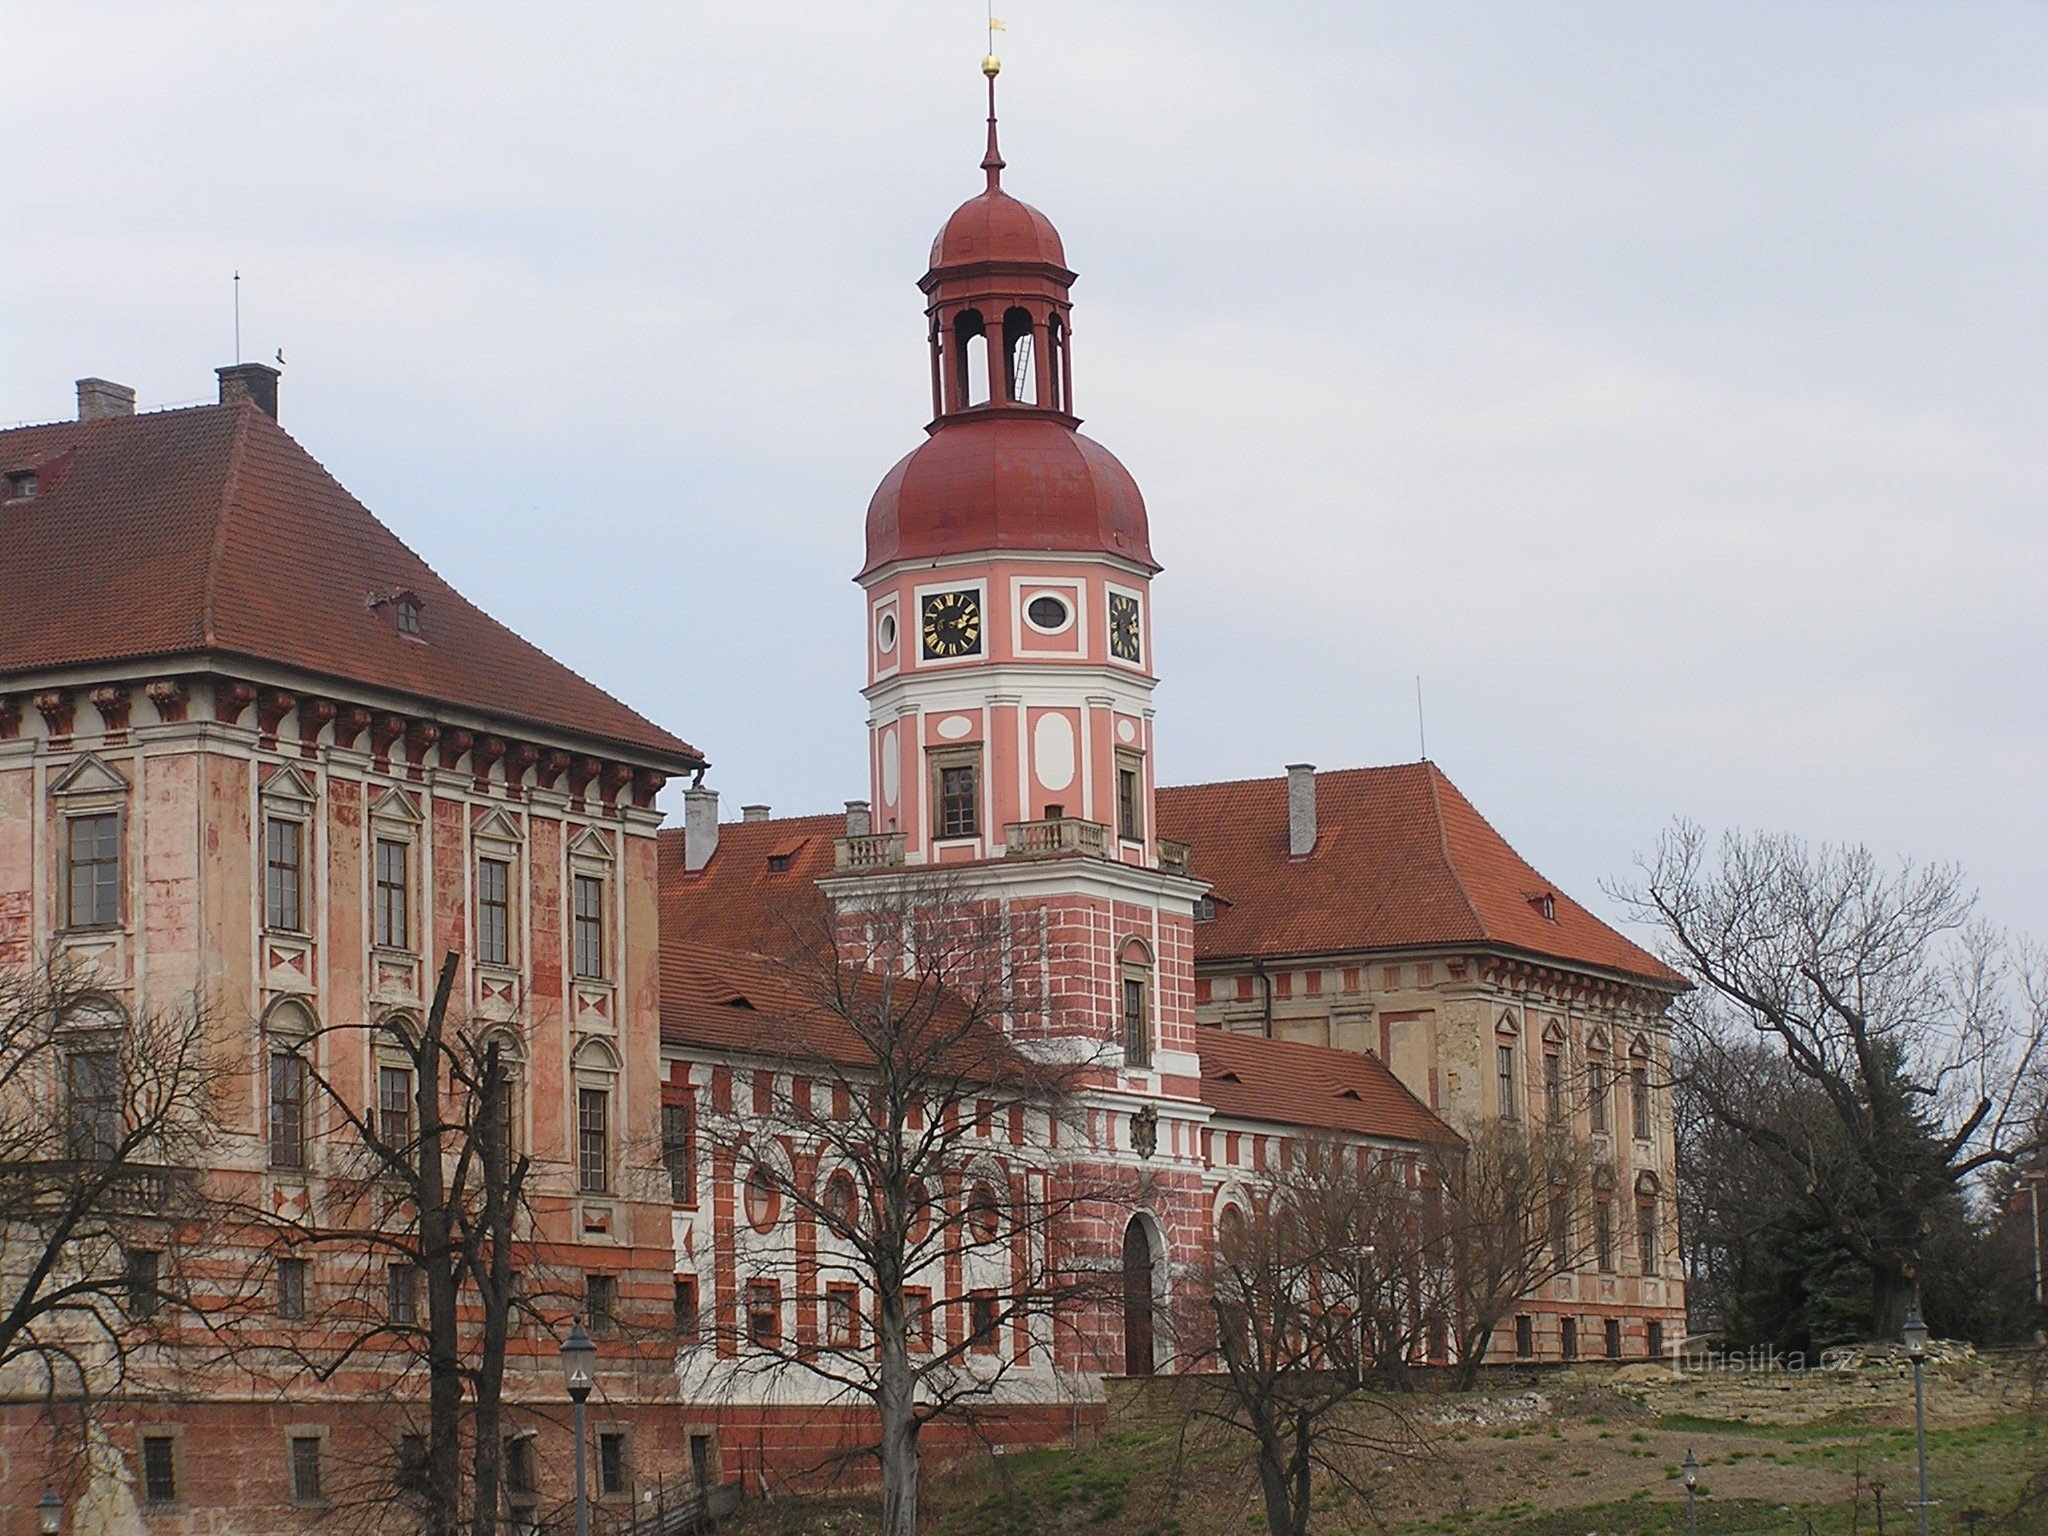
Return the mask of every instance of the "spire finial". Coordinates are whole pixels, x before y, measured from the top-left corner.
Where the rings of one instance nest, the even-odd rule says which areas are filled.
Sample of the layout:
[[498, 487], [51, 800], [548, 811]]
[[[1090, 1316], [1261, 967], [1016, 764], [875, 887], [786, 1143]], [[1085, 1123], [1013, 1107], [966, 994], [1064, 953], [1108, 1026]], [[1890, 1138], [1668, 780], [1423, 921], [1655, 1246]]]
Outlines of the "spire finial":
[[999, 58], [992, 52], [983, 60], [982, 67], [988, 83], [987, 148], [980, 167], [987, 173], [989, 191], [993, 192], [1000, 189], [1000, 173], [1005, 165], [998, 146], [996, 103], [996, 79], [1001, 67]]

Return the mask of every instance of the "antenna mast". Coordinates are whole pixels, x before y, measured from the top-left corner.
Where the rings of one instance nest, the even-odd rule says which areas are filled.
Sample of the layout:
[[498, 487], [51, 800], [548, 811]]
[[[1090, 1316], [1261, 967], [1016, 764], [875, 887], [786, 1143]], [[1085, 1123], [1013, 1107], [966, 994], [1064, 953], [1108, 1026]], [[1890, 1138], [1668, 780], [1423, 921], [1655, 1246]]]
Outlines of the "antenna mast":
[[240, 272], [236, 269], [233, 273], [233, 308], [234, 350], [235, 362], [239, 365], [243, 360], [240, 318], [239, 295]]
[[1418, 673], [1415, 678], [1419, 754], [1422, 761], [1428, 761], [1422, 680]]

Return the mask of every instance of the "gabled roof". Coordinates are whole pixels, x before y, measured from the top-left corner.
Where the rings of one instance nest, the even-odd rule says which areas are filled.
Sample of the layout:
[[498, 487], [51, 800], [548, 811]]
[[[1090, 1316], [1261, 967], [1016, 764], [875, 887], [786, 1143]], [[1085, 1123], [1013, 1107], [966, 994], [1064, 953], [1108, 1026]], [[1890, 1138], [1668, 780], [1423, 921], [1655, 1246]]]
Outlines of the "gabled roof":
[[1408, 1141], [1455, 1142], [1456, 1133], [1409, 1091], [1378, 1058], [1361, 1053], [1204, 1027], [1195, 1031], [1201, 1066], [1200, 1097], [1218, 1116], [1290, 1126], [1305, 1126]]
[[1156, 801], [1160, 835], [1190, 844], [1192, 874], [1212, 884], [1217, 915], [1196, 928], [1197, 959], [1271, 958], [1455, 945], [1495, 946], [1678, 988], [1683, 979], [1564, 894], [1522, 859], [1433, 763], [1424, 762], [1316, 773], [1318, 838], [1309, 854], [1289, 856], [1287, 780], [1283, 777], [1161, 788]]
[[[657, 841], [662, 943], [700, 944], [730, 951], [780, 952], [787, 947], [791, 931], [784, 912], [820, 900], [815, 881], [833, 871], [835, 839], [846, 834], [843, 813], [721, 824], [716, 851], [703, 870], [685, 870], [685, 836], [682, 828], [664, 828]], [[786, 869], [771, 868], [770, 858], [789, 861]]]
[[[207, 653], [251, 659], [632, 749], [678, 768], [702, 762], [695, 749], [528, 643], [463, 598], [351, 495], [264, 411], [246, 402], [0, 431], [0, 473], [39, 468], [37, 495], [0, 506], [0, 675], [103, 662]], [[409, 590], [422, 604], [422, 636], [399, 634], [389, 600]]]

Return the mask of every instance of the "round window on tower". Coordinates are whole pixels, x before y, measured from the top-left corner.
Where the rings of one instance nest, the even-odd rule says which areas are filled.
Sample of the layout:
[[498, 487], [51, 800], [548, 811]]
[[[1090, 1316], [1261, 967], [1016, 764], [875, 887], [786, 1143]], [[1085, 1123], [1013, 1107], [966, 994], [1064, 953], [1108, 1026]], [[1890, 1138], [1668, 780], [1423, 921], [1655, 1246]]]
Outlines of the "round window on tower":
[[1053, 634], [1066, 630], [1072, 622], [1072, 611], [1067, 602], [1060, 597], [1049, 594], [1040, 594], [1030, 600], [1026, 608], [1026, 619], [1032, 628], [1042, 633]]
[[894, 651], [897, 641], [897, 622], [893, 612], [884, 612], [876, 623], [876, 643], [879, 651], [886, 654]]

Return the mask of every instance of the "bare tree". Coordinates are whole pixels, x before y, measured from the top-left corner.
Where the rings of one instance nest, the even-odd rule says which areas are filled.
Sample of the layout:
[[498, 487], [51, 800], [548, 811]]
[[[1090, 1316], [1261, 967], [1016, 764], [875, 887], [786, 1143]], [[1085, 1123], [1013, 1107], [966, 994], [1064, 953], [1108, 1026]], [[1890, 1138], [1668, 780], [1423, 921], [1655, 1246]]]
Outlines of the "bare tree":
[[[319, 1112], [340, 1125], [320, 1198], [297, 1213], [257, 1212], [269, 1237], [268, 1263], [322, 1260], [353, 1282], [327, 1287], [318, 1305], [301, 1281], [292, 1298], [301, 1323], [281, 1349], [291, 1367], [323, 1381], [365, 1365], [389, 1377], [390, 1443], [384, 1464], [359, 1469], [364, 1501], [380, 1502], [402, 1492], [430, 1536], [451, 1536], [465, 1525], [485, 1536], [502, 1520], [505, 1496], [503, 1393], [508, 1342], [516, 1315], [535, 1304], [520, 1282], [532, 1252], [526, 1194], [531, 1158], [516, 1145], [513, 1066], [503, 1024], [456, 1025], [446, 1015], [460, 956], [444, 957], [426, 1020], [415, 1030], [393, 1019], [368, 1026], [336, 1026], [294, 1041], [295, 1057], [316, 1092]], [[370, 1104], [358, 1104], [339, 1087], [319, 1045], [367, 1033], [377, 1060], [398, 1065], [369, 1079]], [[424, 1418], [406, 1416], [404, 1381], [424, 1372]]]
[[1105, 1198], [1059, 1147], [1080, 1147], [1074, 1095], [1092, 1056], [1061, 1048], [1039, 983], [1042, 939], [1032, 915], [937, 875], [907, 876], [853, 912], [811, 904], [785, 913], [785, 957], [761, 964], [749, 997], [744, 1052], [752, 1067], [733, 1071], [730, 1096], [701, 1117], [714, 1180], [739, 1191], [742, 1213], [755, 1219], [740, 1232], [741, 1299], [718, 1315], [724, 1369], [732, 1386], [794, 1372], [822, 1384], [827, 1401], [871, 1406], [878, 1418], [878, 1443], [860, 1450], [880, 1463], [884, 1533], [911, 1536], [917, 1524], [920, 1433], [942, 1419], [971, 1429], [1002, 1409], [1006, 1383], [1027, 1366], [1050, 1371], [1056, 1330], [1069, 1306], [1104, 1297], [1113, 1276], [1066, 1261], [1066, 1226]]
[[197, 999], [176, 1009], [124, 1008], [77, 967], [55, 960], [0, 973], [0, 1372], [21, 1376], [47, 1400], [86, 1408], [127, 1384], [133, 1348], [178, 1327], [212, 1328], [236, 1300], [202, 1275], [214, 1225], [212, 1193], [202, 1174], [215, 1141], [225, 1068], [212, 1051], [210, 1015]]
[[[1830, 1230], [1871, 1271], [1873, 1336], [1894, 1338], [1916, 1296], [1933, 1210], [1988, 1167], [2011, 1162], [2033, 1144], [2048, 1011], [2040, 967], [1979, 920], [1959, 872], [1949, 866], [1884, 865], [1865, 847], [1812, 847], [1790, 836], [1731, 833], [1713, 844], [1699, 827], [1682, 822], [1666, 833], [1634, 882], [1615, 891], [1639, 916], [1662, 927], [1668, 957], [1698, 988], [1675, 1007], [1674, 1025], [1696, 1102], [1778, 1172], [1812, 1219]], [[1785, 1072], [1813, 1111], [1790, 1119], [1777, 1114]]]
[[1319, 1474], [1370, 1498], [1370, 1469], [1413, 1450], [1397, 1414], [1361, 1385], [1387, 1364], [1381, 1351], [1390, 1336], [1405, 1351], [1417, 1281], [1421, 1203], [1415, 1160], [1332, 1140], [1293, 1142], [1283, 1166], [1260, 1181], [1248, 1205], [1227, 1205], [1203, 1285], [1212, 1338], [1182, 1351], [1184, 1362], [1198, 1372], [1182, 1385], [1190, 1418], [1247, 1441], [1272, 1536], [1306, 1536]]
[[1425, 1252], [1431, 1260], [1423, 1272], [1436, 1289], [1432, 1311], [1445, 1318], [1456, 1339], [1455, 1385], [1463, 1391], [1472, 1388], [1497, 1330], [1520, 1304], [1554, 1276], [1580, 1268], [1593, 1252], [1598, 1163], [1592, 1148], [1563, 1125], [1531, 1125], [1519, 1121], [1487, 1120], [1463, 1128], [1461, 1142], [1431, 1147], [1424, 1229]]

